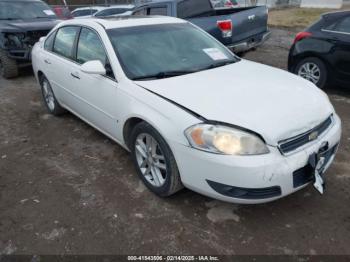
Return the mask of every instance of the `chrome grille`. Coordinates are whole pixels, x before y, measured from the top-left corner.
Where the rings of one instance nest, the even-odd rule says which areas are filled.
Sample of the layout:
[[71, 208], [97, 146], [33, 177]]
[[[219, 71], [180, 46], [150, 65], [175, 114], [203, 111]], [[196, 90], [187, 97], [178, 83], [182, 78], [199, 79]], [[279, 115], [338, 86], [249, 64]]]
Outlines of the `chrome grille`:
[[315, 140], [321, 135], [331, 126], [332, 122], [332, 116], [330, 116], [324, 121], [320, 124], [314, 128], [305, 133], [302, 134], [279, 142], [279, 149], [283, 154], [287, 154]]

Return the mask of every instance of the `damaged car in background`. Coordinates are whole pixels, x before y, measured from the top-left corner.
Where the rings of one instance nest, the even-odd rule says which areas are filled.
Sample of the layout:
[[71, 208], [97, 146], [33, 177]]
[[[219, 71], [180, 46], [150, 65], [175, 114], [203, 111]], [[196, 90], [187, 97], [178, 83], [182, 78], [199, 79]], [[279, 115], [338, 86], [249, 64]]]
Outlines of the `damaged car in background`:
[[18, 76], [18, 69], [22, 66], [30, 65], [31, 55], [30, 56], [31, 50], [35, 43], [42, 37], [47, 35], [47, 34], [58, 22], [56, 15], [46, 3], [38, 0], [0, 0], [0, 75], [5, 78], [12, 78]]

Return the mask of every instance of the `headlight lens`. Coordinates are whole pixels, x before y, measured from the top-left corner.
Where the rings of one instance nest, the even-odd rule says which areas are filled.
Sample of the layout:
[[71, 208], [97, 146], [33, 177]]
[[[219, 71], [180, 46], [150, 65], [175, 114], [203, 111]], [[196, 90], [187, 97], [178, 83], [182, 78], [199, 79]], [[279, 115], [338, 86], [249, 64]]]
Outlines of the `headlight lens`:
[[214, 153], [230, 155], [252, 155], [265, 154], [270, 152], [263, 140], [254, 134], [237, 129], [229, 127], [219, 125], [203, 124], [199, 124], [189, 128], [184, 132], [191, 145], [195, 148], [206, 151]]

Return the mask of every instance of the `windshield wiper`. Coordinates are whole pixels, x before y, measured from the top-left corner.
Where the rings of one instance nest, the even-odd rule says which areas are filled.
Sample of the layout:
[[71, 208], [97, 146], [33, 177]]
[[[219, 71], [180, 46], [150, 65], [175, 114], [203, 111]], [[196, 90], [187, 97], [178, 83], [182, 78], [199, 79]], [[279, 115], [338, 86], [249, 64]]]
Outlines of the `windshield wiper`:
[[131, 80], [139, 80], [156, 79], [160, 79], [172, 77], [188, 74], [196, 72], [197, 71], [184, 70], [181, 70], [177, 71], [165, 71], [157, 73], [152, 75], [148, 75], [144, 76], [135, 77]]
[[215, 68], [225, 66], [236, 62], [237, 61], [229, 60], [230, 61], [225, 60], [225, 61], [215, 63], [208, 65], [210, 66], [205, 67], [198, 71], [201, 71]]

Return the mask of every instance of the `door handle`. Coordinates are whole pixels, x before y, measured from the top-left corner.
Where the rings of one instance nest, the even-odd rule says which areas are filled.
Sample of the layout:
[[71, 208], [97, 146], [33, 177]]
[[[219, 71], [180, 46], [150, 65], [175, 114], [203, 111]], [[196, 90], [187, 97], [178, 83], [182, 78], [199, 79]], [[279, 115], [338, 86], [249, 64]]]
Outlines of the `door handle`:
[[51, 64], [52, 63], [48, 60], [46, 59], [43, 61], [47, 64]]
[[71, 74], [71, 75], [73, 78], [80, 79], [79, 75], [72, 73]]

